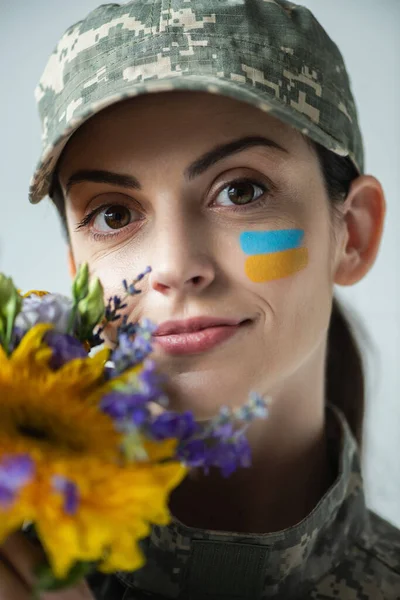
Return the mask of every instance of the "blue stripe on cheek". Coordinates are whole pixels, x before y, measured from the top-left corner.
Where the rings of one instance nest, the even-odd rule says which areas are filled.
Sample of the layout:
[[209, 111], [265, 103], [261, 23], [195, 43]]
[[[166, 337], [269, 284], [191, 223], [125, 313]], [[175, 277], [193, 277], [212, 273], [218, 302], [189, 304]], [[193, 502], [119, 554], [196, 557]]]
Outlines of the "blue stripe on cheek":
[[242, 250], [245, 254], [252, 255], [270, 253], [284, 251], [294, 249], [300, 247], [304, 238], [304, 230], [296, 229], [286, 229], [288, 230], [260, 231], [243, 232], [240, 236], [240, 242]]

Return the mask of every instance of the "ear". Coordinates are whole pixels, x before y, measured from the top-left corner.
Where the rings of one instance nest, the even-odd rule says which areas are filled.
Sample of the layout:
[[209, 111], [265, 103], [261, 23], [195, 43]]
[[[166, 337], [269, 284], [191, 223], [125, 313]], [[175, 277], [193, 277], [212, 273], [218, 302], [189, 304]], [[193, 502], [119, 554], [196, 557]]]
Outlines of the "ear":
[[386, 201], [381, 184], [375, 177], [368, 175], [362, 175], [352, 182], [348, 195], [342, 207], [343, 214], [342, 221], [343, 242], [340, 249], [335, 273], [334, 282], [343, 286], [350, 286], [361, 280], [371, 269], [375, 261], [380, 245], [386, 212]]
[[69, 245], [68, 252], [68, 268], [71, 279], [72, 278], [73, 280], [75, 276], [77, 271], [75, 260], [73, 256], [72, 250], [70, 246]]

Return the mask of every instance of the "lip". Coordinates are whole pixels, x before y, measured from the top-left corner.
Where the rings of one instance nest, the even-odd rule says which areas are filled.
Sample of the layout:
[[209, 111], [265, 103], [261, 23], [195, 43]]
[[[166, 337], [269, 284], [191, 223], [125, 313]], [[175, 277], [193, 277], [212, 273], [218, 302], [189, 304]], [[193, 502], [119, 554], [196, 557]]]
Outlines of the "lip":
[[152, 334], [156, 337], [170, 334], [191, 333], [209, 328], [220, 326], [235, 326], [240, 324], [244, 320], [237, 320], [222, 318], [224, 317], [218, 318], [206, 317], [201, 316], [185, 320], [166, 321], [158, 326], [157, 330]]
[[196, 354], [210, 350], [216, 346], [234, 336], [249, 320], [241, 321], [226, 321], [222, 324], [220, 319], [197, 318], [184, 322], [166, 322], [154, 333], [154, 340], [157, 345], [170, 355]]

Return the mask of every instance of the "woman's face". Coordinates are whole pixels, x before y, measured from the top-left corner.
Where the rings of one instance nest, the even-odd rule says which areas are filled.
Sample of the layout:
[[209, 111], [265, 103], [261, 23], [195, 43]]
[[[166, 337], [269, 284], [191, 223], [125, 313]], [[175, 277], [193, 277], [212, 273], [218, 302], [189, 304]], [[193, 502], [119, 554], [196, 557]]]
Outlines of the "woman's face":
[[[153, 271], [140, 283], [141, 294], [129, 299], [128, 313], [132, 322], [147, 317], [156, 323], [205, 316], [244, 322], [230, 338], [204, 350], [175, 355], [156, 343], [154, 357], [169, 377], [176, 408], [191, 407], [201, 419], [213, 415], [221, 404], [242, 405], [251, 389], [266, 395], [283, 389], [292, 377], [305, 382], [313, 377], [314, 365], [321, 364], [331, 310], [333, 280], [340, 236], [333, 236], [328, 199], [316, 154], [298, 132], [258, 109], [225, 97], [195, 92], [174, 92], [144, 96], [115, 105], [92, 118], [72, 137], [64, 153], [59, 172], [64, 193], [72, 253], [76, 264], [88, 262], [92, 273], [100, 277], [107, 297], [122, 293], [122, 279], [131, 280], [149, 264]], [[200, 160], [208, 152], [246, 137], [267, 138], [271, 143], [244, 146], [231, 153]], [[94, 171], [108, 172], [99, 177]]]

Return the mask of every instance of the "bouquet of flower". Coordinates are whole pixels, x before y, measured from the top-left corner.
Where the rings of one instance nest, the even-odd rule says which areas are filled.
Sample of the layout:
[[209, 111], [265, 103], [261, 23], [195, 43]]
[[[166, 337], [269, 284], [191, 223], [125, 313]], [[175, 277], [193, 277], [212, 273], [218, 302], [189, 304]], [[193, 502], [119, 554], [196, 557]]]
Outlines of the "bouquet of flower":
[[[137, 286], [150, 269], [141, 274], [131, 283], [123, 282], [124, 296], [111, 298], [105, 305], [100, 280], [90, 280], [87, 265], [82, 265], [73, 283], [71, 298], [45, 292], [33, 291], [23, 295], [8, 277], [0, 274], [0, 545], [11, 532], [31, 526], [46, 555], [47, 563], [38, 569], [36, 592], [68, 586], [94, 569], [107, 573], [123, 570], [132, 571], [142, 566], [145, 560], [137, 542], [149, 534], [152, 524], [164, 525], [169, 522], [168, 500], [170, 492], [181, 482], [188, 469], [218, 467], [226, 477], [240, 466], [249, 466], [251, 457], [244, 431], [251, 419], [267, 415], [266, 402], [254, 392], [243, 407], [233, 411], [224, 407], [215, 418], [205, 424], [198, 423], [191, 412], [178, 413], [168, 409], [168, 399], [164, 392], [165, 380], [149, 357], [152, 351], [151, 340], [156, 325], [147, 320], [131, 324], [123, 314], [127, 298], [141, 292]], [[101, 347], [103, 330], [111, 323], [117, 329], [115, 348]]]

